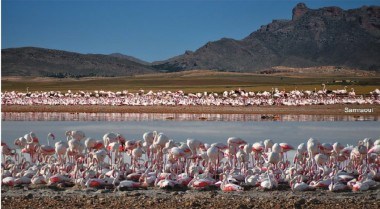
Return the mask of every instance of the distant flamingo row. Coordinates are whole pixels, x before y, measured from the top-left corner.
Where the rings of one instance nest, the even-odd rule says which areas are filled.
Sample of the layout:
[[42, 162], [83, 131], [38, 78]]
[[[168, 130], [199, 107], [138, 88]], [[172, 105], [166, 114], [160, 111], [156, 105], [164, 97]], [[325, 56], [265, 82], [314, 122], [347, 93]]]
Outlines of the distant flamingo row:
[[[157, 187], [165, 189], [193, 189], [202, 190], [219, 188], [223, 191], [242, 191], [249, 187], [260, 187], [268, 190], [277, 189], [280, 185], [289, 187], [294, 191], [301, 191], [321, 189], [327, 189], [331, 191], [364, 191], [378, 186], [380, 179], [380, 139], [374, 140], [368, 138], [358, 141], [357, 145], [345, 146], [339, 143], [322, 143], [315, 139], [310, 138], [306, 143], [302, 143], [296, 148], [287, 143], [277, 143], [269, 139], [251, 144], [238, 137], [229, 137], [226, 143], [220, 143], [208, 144], [196, 139], [188, 139], [184, 142], [177, 142], [164, 134], [155, 131], [143, 133], [142, 140], [126, 140], [122, 134], [114, 133], [106, 133], [102, 139], [88, 138], [83, 131], [66, 131], [67, 139], [56, 142], [54, 146], [50, 146], [50, 141], [55, 139], [54, 134], [49, 133], [47, 137], [47, 145], [40, 144], [40, 140], [35, 133], [31, 132], [15, 140], [14, 144], [21, 150], [20, 154], [5, 143], [1, 143], [1, 150], [5, 160], [2, 164], [1, 175], [2, 186], [31, 185], [40, 185], [77, 186], [83, 188], [114, 188], [120, 190], [127, 190], [151, 187]], [[294, 149], [296, 153], [292, 163], [287, 159], [287, 153]], [[30, 161], [26, 160], [26, 155], [30, 156]]]
[[326, 89], [323, 84], [323, 89], [318, 91], [316, 89], [313, 91], [308, 90], [304, 91], [294, 90], [289, 92], [283, 91], [273, 88], [271, 92], [266, 91], [262, 92], [247, 92], [241, 89], [228, 91], [224, 91], [221, 95], [217, 93], [207, 92], [186, 94], [180, 90], [175, 92], [167, 91], [160, 91], [156, 92], [150, 91], [146, 93], [143, 89], [136, 93], [130, 93], [126, 90], [118, 92], [106, 91], [97, 91], [91, 92], [79, 91], [75, 93], [69, 90], [65, 94], [59, 91], [37, 92], [29, 92], [23, 93], [14, 91], [1, 93], [1, 99], [2, 105], [104, 105], [119, 106], [123, 105], [132, 106], [172, 106], [191, 105], [220, 106], [227, 105], [231, 106], [270, 105], [300, 106], [307, 105], [349, 104], [380, 104], [380, 90], [376, 89], [367, 96], [363, 95], [356, 95], [354, 88], [349, 92], [345, 89], [331, 91]]

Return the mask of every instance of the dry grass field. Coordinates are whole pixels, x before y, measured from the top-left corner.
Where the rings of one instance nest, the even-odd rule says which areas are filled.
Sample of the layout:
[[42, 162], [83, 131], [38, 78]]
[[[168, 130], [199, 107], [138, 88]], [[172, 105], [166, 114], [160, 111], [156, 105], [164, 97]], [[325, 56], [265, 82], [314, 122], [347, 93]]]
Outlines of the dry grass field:
[[158, 90], [169, 90], [171, 91], [182, 90], [186, 92], [201, 92], [205, 91], [218, 93], [227, 90], [241, 88], [250, 91], [270, 91], [274, 87], [288, 91], [296, 89], [301, 90], [307, 90], [322, 89], [321, 84], [326, 83], [329, 90], [341, 89], [347, 86], [349, 90], [354, 87], [356, 94], [367, 94], [376, 88], [380, 88], [380, 73], [363, 76], [359, 76], [356, 74], [340, 72], [338, 73], [327, 73], [318, 75], [304, 72], [287, 74], [283, 72], [267, 75], [252, 73], [242, 73], [222, 72], [199, 70], [182, 72], [152, 74], [124, 77], [92, 77], [76, 79], [72, 78], [66, 78], [62, 79], [54, 78], [28, 77], [2, 77], [1, 84], [2, 91], [20, 91], [25, 92], [27, 88], [31, 91], [45, 91], [49, 90], [58, 91], [65, 91], [69, 90], [73, 91], [82, 90], [86, 91], [101, 90], [107, 90], [116, 91], [127, 90], [131, 92], [135, 92], [141, 89], [157, 91]]

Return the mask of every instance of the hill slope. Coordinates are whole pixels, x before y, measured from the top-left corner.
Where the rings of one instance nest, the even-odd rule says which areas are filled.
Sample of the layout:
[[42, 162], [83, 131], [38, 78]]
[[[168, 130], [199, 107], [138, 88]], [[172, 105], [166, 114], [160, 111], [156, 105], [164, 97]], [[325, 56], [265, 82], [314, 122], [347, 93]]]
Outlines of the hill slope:
[[236, 40], [224, 38], [218, 41], [208, 43], [193, 53], [186, 53], [168, 61], [157, 63], [154, 67], [160, 70], [176, 71], [194, 69], [214, 69], [226, 71], [253, 72], [277, 66], [302, 67], [333, 65], [370, 70], [380, 70], [380, 6], [363, 7], [346, 11], [336, 7], [328, 7], [314, 10], [308, 8], [304, 3], [299, 3], [293, 10], [292, 20], [275, 20], [271, 23], [262, 27], [242, 40]]
[[153, 68], [130, 60], [129, 58], [108, 55], [94, 54], [82, 54], [57, 50], [29, 47], [22, 48], [2, 49], [2, 76], [10, 76], [14, 75], [19, 76], [41, 76], [64, 77], [100, 76], [125, 76], [129, 75], [151, 73], [156, 71]]

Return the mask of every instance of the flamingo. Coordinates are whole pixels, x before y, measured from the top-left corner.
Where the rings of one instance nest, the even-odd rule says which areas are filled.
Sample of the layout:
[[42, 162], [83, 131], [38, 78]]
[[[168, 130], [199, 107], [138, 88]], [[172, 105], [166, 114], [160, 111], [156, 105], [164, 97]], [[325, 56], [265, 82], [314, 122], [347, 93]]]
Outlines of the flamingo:
[[136, 148], [132, 150], [132, 156], [135, 162], [134, 162], [135, 164], [139, 162], [140, 158], [142, 157], [143, 151], [141, 147], [142, 146], [142, 142], [141, 141], [137, 141], [136, 143], [137, 147]]
[[280, 153], [278, 152], [272, 151], [274, 152], [270, 152], [268, 155], [268, 163], [272, 163], [276, 168], [276, 166], [280, 161]]
[[58, 173], [54, 175], [53, 175], [49, 178], [49, 182], [50, 184], [61, 183], [69, 182], [72, 180], [67, 176], [63, 175], [59, 173]]
[[117, 140], [116, 142], [111, 142], [113, 143], [108, 144], [107, 149], [109, 152], [110, 160], [111, 164], [113, 164], [111, 155], [114, 154], [115, 158], [115, 163], [118, 159], [119, 149], [121, 145], [120, 144]]
[[85, 133], [83, 131], [77, 130], [69, 130], [68, 131], [67, 130], [65, 134], [66, 136], [70, 136], [70, 137], [79, 141], [85, 138]]
[[369, 190], [370, 186], [368, 183], [358, 182], [360, 181], [356, 182], [352, 187], [352, 190], [355, 191], [364, 191]]
[[333, 150], [335, 153], [335, 155], [339, 154], [341, 151], [342, 150], [345, 148], [341, 143], [337, 142], [336, 141], [333, 145]]
[[244, 191], [243, 187], [240, 186], [236, 184], [230, 183], [228, 182], [227, 177], [229, 175], [225, 174], [222, 174], [223, 180], [220, 186], [221, 190], [225, 192], [231, 192], [235, 191], [240, 192]]
[[351, 88], [351, 92], [348, 93], [348, 94], [350, 97], [355, 98], [356, 94], [354, 88]]
[[11, 149], [6, 143], [1, 142], [1, 152], [3, 155], [3, 159], [7, 158], [4, 156], [15, 156], [15, 160], [17, 161], [17, 156], [16, 151], [15, 149]]
[[296, 177], [290, 182], [292, 191], [310, 191], [315, 190], [315, 188], [311, 186], [310, 186], [302, 181], [302, 176], [298, 176]]
[[32, 177], [31, 182], [31, 184], [35, 185], [46, 184], [47, 184], [47, 178], [46, 180], [45, 176], [36, 174], [36, 175]]
[[284, 152], [287, 160], [287, 155], [286, 153], [291, 150], [294, 150], [294, 147], [287, 143], [281, 143], [279, 144], [281, 148], [281, 151], [283, 154]]
[[333, 145], [332, 145], [328, 143], [322, 143], [319, 148], [320, 148], [321, 153], [326, 154], [331, 154], [331, 153], [334, 149]]
[[193, 156], [196, 156], [197, 154], [197, 149], [199, 148], [203, 148], [204, 150], [204, 146], [203, 142], [200, 141], [195, 139], [189, 139], [191, 138], [187, 139], [187, 144], [191, 151]]
[[103, 137], [103, 139], [105, 147], [108, 147], [109, 144], [113, 142], [116, 142], [118, 139], [117, 134], [110, 132], [106, 133]]
[[27, 185], [31, 184], [31, 178], [30, 178], [26, 176], [22, 176], [20, 177], [15, 179], [14, 181], [14, 185], [23, 185], [27, 184]]
[[175, 181], [170, 179], [169, 178], [170, 175], [169, 175], [165, 177], [166, 178], [161, 180], [158, 178], [156, 179], [155, 186], [160, 188], [161, 189], [172, 189], [179, 185], [178, 182]]
[[320, 149], [319, 151], [319, 146], [320, 142], [319, 141], [312, 138], [310, 138], [307, 143], [307, 147], [308, 153], [310, 158], [313, 159], [315, 155], [319, 153]]
[[157, 149], [157, 155], [156, 160], [160, 162], [161, 161], [163, 161], [163, 149], [168, 141], [169, 141], [169, 138], [165, 135], [162, 133], [158, 133], [160, 134], [156, 134], [153, 143], [153, 145], [155, 145]]
[[311, 186], [315, 188], [323, 188], [328, 189], [328, 188], [331, 183], [331, 178], [325, 178], [327, 179], [323, 179], [316, 181], [314, 181], [310, 182], [310, 186]]
[[104, 180], [99, 178], [91, 178], [93, 179], [88, 179], [85, 184], [86, 187], [89, 188], [98, 188], [104, 186], [106, 184]]
[[28, 143], [26, 138], [24, 137], [20, 137], [14, 140], [14, 145], [18, 146], [21, 150], [22, 149], [25, 148]]
[[15, 184], [15, 178], [13, 177], [6, 177], [2, 179], [2, 184], [4, 185], [13, 187]]
[[68, 145], [69, 147], [67, 153], [71, 155], [72, 157], [72, 161], [75, 155], [76, 157], [79, 153], [80, 155], [81, 144], [80, 140], [73, 138], [72, 138], [68, 141]]
[[[238, 138], [227, 140], [228, 145], [221, 142], [209, 145], [195, 146], [194, 153], [189, 147], [187, 141], [178, 143], [168, 137], [159, 139], [159, 134], [155, 134], [151, 146], [151, 151], [156, 155], [154, 160], [142, 156], [145, 151], [143, 141], [128, 140], [125, 144], [133, 158], [132, 164], [125, 163], [120, 159], [104, 162], [107, 155], [107, 149], [111, 152], [120, 152], [122, 140], [116, 139], [105, 148], [93, 149], [87, 153], [83, 153], [85, 146], [94, 147], [99, 142], [103, 147], [103, 141], [86, 139], [84, 144], [78, 139], [73, 138], [70, 132], [67, 136], [71, 145], [61, 141], [55, 143], [55, 150], [58, 160], [53, 156], [40, 155], [29, 163], [23, 156], [20, 162], [10, 156], [6, 156], [1, 170], [2, 184], [10, 186], [22, 184], [74, 184], [90, 188], [114, 186], [120, 190], [144, 188], [154, 185], [161, 188], [170, 189], [185, 187], [202, 190], [214, 187], [219, 187], [224, 191], [242, 191], [240, 184], [244, 182], [250, 186], [261, 186], [264, 190], [277, 188], [279, 183], [288, 183], [293, 191], [300, 191], [314, 190], [318, 188], [327, 188], [331, 191], [351, 190], [356, 191], [364, 191], [377, 186], [376, 180], [380, 179], [380, 174], [378, 166], [380, 147], [380, 140], [372, 141], [369, 137], [359, 141], [357, 146], [348, 145], [345, 147], [338, 143], [330, 144], [320, 142], [311, 138], [306, 143], [302, 143], [297, 147], [295, 159], [291, 165], [281, 159], [280, 154], [290, 148], [275, 142], [271, 147], [270, 152], [264, 152], [266, 147], [262, 142], [252, 144], [233, 142]], [[38, 143], [34, 143], [35, 134], [29, 134], [24, 137], [16, 139], [16, 146], [23, 146], [23, 151], [32, 152], [36, 147], [43, 147]], [[64, 154], [77, 158], [72, 162], [65, 162]], [[234, 164], [229, 161], [229, 155], [234, 154], [238, 163]], [[249, 158], [249, 152], [256, 152], [256, 163]], [[13, 152], [8, 150], [6, 144], [2, 144], [3, 152]], [[47, 134], [48, 146], [53, 135]], [[80, 143], [77, 149], [70, 149], [75, 147], [76, 143]], [[218, 175], [221, 180], [217, 182]]]
[[[154, 184], [156, 180], [157, 176], [156, 178], [155, 171], [153, 175], [150, 175], [146, 173], [142, 174], [139, 180], [141, 187], [146, 187], [144, 188], [154, 186]], [[135, 185], [137, 186], [139, 185]], [[139, 187], [135, 187], [137, 188]]]
[[151, 153], [151, 152], [149, 148], [150, 148], [150, 147], [153, 143], [155, 137], [157, 133], [157, 132], [153, 131], [155, 132], [146, 132], [143, 134], [143, 138], [144, 142], [143, 141], [143, 146], [146, 151], [146, 153], [149, 160]]
[[84, 144], [85, 144], [87, 150], [90, 151], [97, 145], [97, 140], [93, 138], [89, 137], [85, 140]]
[[372, 148], [368, 150], [368, 154], [375, 153], [379, 155], [380, 155], [380, 144], [378, 144], [372, 147]]
[[257, 142], [252, 145], [252, 150], [255, 154], [255, 160], [258, 161], [258, 160], [261, 156], [261, 155], [264, 150], [264, 146], [261, 142]]
[[64, 155], [66, 154], [67, 150], [69, 147], [67, 143], [62, 141], [60, 141], [55, 143], [55, 150], [57, 157], [58, 155], [58, 159], [61, 163], [64, 159]]
[[25, 134], [24, 137], [26, 140], [28, 144], [39, 144], [39, 140], [35, 133], [33, 132], [28, 133], [30, 134]]
[[55, 153], [55, 148], [54, 148], [51, 146], [50, 145], [49, 139], [51, 138], [53, 141], [55, 138], [54, 134], [50, 133], [48, 133], [47, 138], [47, 145], [41, 145], [39, 148], [39, 152], [40, 150], [41, 154], [46, 155], [54, 155]]
[[233, 157], [234, 161], [235, 166], [237, 162], [236, 152], [237, 154], [238, 148], [239, 146], [247, 144], [247, 142], [242, 139], [238, 137], [231, 137], [227, 139], [227, 143], [230, 149], [230, 153]]
[[335, 192], [348, 190], [349, 188], [348, 186], [338, 181], [339, 182], [335, 182], [334, 178], [335, 177], [331, 178], [331, 184], [328, 186], [329, 190], [330, 191]]
[[200, 178], [198, 174], [188, 183], [187, 187], [197, 190], [204, 190], [209, 188], [214, 185], [216, 184], [215, 180], [206, 178]]
[[259, 186], [260, 184], [260, 176], [258, 175], [247, 175], [245, 179], [245, 181], [246, 185], [251, 186]]
[[265, 152], [268, 152], [270, 148], [271, 149], [273, 148], [271, 147], [275, 144], [274, 143], [271, 139], [266, 139], [265, 141], [264, 139]]
[[270, 190], [274, 189], [278, 187], [278, 182], [273, 178], [271, 176], [267, 170], [266, 174], [266, 178], [264, 178], [260, 184], [260, 187], [264, 189]]
[[218, 168], [220, 164], [220, 160], [223, 158], [223, 154], [218, 147], [217, 144], [215, 145], [216, 144], [212, 145], [211, 146], [207, 151], [207, 155], [209, 159], [209, 161], [213, 163], [215, 167], [215, 172], [217, 172], [217, 168]]
[[[39, 140], [35, 133], [31, 132], [29, 133], [24, 135], [23, 139], [21, 139], [17, 140], [16, 138], [15, 144], [20, 146], [22, 148], [21, 153], [28, 153], [30, 156], [33, 163], [36, 159], [34, 154], [37, 152], [37, 148], [39, 145]], [[25, 145], [22, 143], [26, 142], [26, 144]]]
[[141, 184], [138, 182], [133, 181], [129, 180], [122, 180], [124, 181], [120, 181], [120, 183], [117, 187], [117, 188], [119, 191], [123, 191], [137, 189], [141, 187]]
[[[353, 103], [364, 104], [362, 103], [375, 104], [379, 103], [378, 98], [380, 91], [376, 89], [370, 92], [371, 98], [364, 95], [357, 97], [353, 88], [347, 93], [347, 86], [342, 90], [331, 91], [326, 89], [326, 85], [322, 84], [322, 90], [309, 91], [311, 90], [300, 91], [296, 89], [289, 92], [284, 91], [279, 91], [278, 88], [272, 88], [271, 92], [266, 91], [256, 93], [236, 90], [226, 91], [220, 96], [216, 93], [201, 92], [189, 93], [187, 95], [183, 92], [160, 91], [156, 93], [151, 91], [145, 94], [141, 92], [134, 94], [125, 90], [116, 92], [99, 90], [93, 92], [79, 91], [75, 93], [73, 92], [63, 94], [59, 91], [37, 92], [32, 93], [28, 92], [24, 93], [20, 92], [8, 92], [2, 93], [2, 104], [17, 105], [29, 105], [33, 104], [48, 105], [144, 105], [148, 106], [161, 105], [214, 105], [218, 106], [222, 104], [234, 106], [257, 105], [293, 105], [338, 104]], [[123, 144], [123, 139], [119, 138], [119, 143]], [[335, 98], [336, 95], [340, 95], [340, 99]], [[105, 142], [106, 147], [109, 144]]]

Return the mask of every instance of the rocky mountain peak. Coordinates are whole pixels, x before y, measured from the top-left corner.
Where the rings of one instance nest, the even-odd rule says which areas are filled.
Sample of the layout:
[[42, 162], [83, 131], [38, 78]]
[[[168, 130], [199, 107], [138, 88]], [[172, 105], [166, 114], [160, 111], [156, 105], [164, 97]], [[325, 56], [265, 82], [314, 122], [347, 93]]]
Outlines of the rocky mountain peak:
[[309, 9], [306, 5], [305, 3], [299, 3], [293, 8], [292, 12], [293, 16], [292, 14], [292, 20], [297, 20], [302, 16], [308, 11], [309, 11]]
[[270, 23], [265, 25], [242, 40], [236, 40], [225, 38], [213, 42], [209, 42], [191, 54], [186, 53], [178, 58], [159, 63], [152, 66], [158, 70], [175, 71], [197, 69], [214, 69], [228, 71], [251, 72], [263, 70], [275, 66], [305, 67], [318, 66], [341, 66], [366, 70], [380, 70], [380, 40], [380, 13], [379, 6], [372, 6], [346, 10], [334, 6], [315, 9], [310, 9], [303, 3], [299, 3], [294, 7], [292, 20], [274, 20]]

